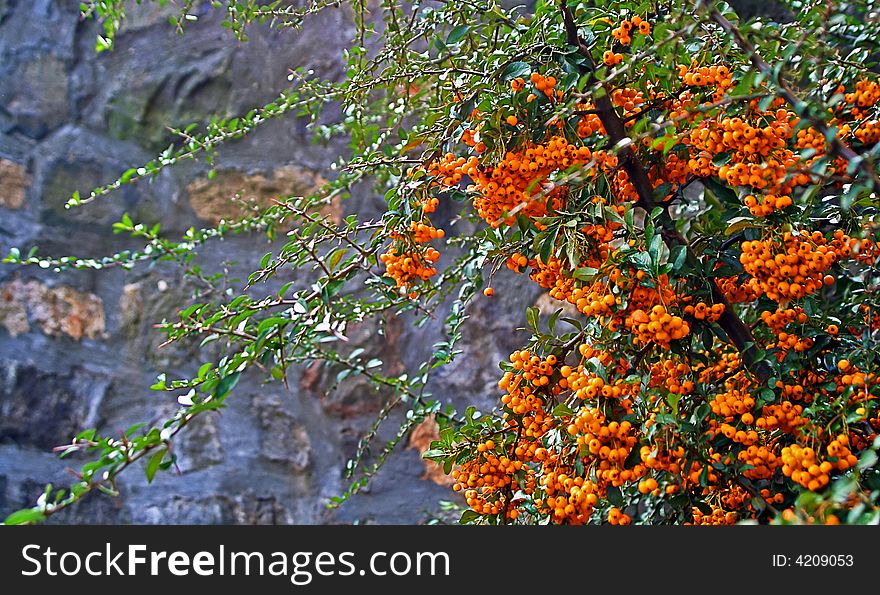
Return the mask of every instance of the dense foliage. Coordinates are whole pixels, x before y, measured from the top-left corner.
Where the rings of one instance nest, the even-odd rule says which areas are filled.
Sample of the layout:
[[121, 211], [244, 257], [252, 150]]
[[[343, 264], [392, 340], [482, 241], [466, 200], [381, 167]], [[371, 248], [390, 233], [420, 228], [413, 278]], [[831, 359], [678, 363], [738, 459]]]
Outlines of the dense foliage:
[[[667, 1], [538, 2], [537, 6], [506, 8], [491, 0], [384, 3], [370, 15], [364, 2], [351, 3], [359, 31], [347, 53], [344, 81], [317, 81], [301, 69], [274, 103], [237, 118], [181, 131], [183, 141], [109, 185], [70, 199], [70, 209], [112, 198], [112, 191], [193, 157], [213, 160], [215, 148], [285, 114], [312, 119], [315, 136], [348, 138], [352, 154], [333, 166], [334, 179], [312, 197], [285, 197], [255, 216], [171, 239], [126, 217], [114, 229], [146, 240], [145, 249], [91, 260], [10, 254], [6, 262], [58, 269], [133, 266], [142, 261], [175, 260], [208, 288], [162, 327], [170, 340], [218, 341], [226, 355], [204, 365], [193, 379], [159, 378], [154, 390], [185, 391], [178, 414], [159, 427], [136, 427], [122, 440], [85, 430], [67, 449], [95, 454], [68, 491], [48, 492], [35, 508], [17, 512], [7, 522], [36, 522], [97, 489], [112, 492], [117, 474], [144, 458], [148, 477], [174, 464], [170, 444], [194, 417], [222, 407], [243, 371], [257, 366], [282, 383], [292, 365], [321, 359], [339, 366], [338, 382], [358, 374], [393, 393], [348, 469], [354, 483], [338, 502], [362, 488], [409, 429], [433, 414], [441, 423], [441, 437], [424, 456], [441, 462], [468, 504], [462, 523], [732, 524], [738, 522], [877, 523], [880, 518], [880, 472], [877, 461], [880, 408], [878, 193], [880, 189], [880, 84], [874, 71], [880, 16], [870, 2], [787, 2], [788, 19], [742, 21], [726, 4]], [[500, 364], [498, 409], [456, 413], [425, 390], [431, 372], [459, 355], [458, 344], [473, 299], [492, 299], [491, 275], [505, 266], [547, 290], [559, 308], [544, 320], [536, 307], [524, 312], [532, 340]], [[385, 375], [383, 363], [345, 345], [346, 326], [386, 313], [444, 317], [447, 336], [437, 338], [433, 359], [403, 375]], [[194, 254], [227, 234], [263, 232], [272, 236], [290, 229], [282, 247], [265, 255], [245, 286], [232, 296], [210, 290], [213, 278], [194, 264]], [[308, 27], [308, 16], [336, 4], [318, 1], [305, 7], [232, 0], [212, 4], [228, 11], [227, 26], [242, 40], [249, 26]], [[382, 220], [331, 222], [318, 209], [365, 179], [374, 182], [388, 204]], [[104, 20], [98, 49], [109, 49], [123, 15], [120, 1], [84, 2], [83, 11]], [[406, 424], [368, 465], [363, 461], [378, 428], [394, 407], [407, 407]], [[460, 202], [461, 218], [480, 223], [475, 233], [452, 233], [434, 214], [441, 201]], [[279, 270], [293, 268], [306, 280], [271, 293], [259, 291]], [[341, 121], [319, 125], [324, 106], [341, 106]], [[185, 32], [186, 10], [174, 23]]]

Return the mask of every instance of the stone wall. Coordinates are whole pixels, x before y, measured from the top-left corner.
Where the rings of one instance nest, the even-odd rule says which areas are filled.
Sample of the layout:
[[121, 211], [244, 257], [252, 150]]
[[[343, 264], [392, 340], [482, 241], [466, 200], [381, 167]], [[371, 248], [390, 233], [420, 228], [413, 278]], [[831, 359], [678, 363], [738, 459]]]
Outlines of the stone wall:
[[[321, 182], [324, 166], [340, 149], [311, 143], [303, 122], [290, 116], [218, 151], [217, 177], [208, 182], [206, 165], [190, 162], [165, 172], [150, 183], [135, 184], [81, 209], [66, 210], [63, 205], [73, 190], [85, 192], [152, 158], [174, 139], [166, 127], [243, 113], [272, 99], [286, 84], [288, 68], [304, 65], [327, 77], [341, 77], [340, 50], [354, 27], [346, 10], [327, 11], [311, 20], [301, 33], [253, 27], [248, 44], [239, 44], [219, 24], [223, 16], [204, 8], [182, 38], [166, 23], [170, 12], [150, 3], [135, 5], [112, 53], [94, 54], [96, 23], [79, 21], [76, 0], [0, 0], [0, 252], [37, 245], [47, 255], [103, 256], [139, 244], [113, 233], [109, 225], [127, 211], [137, 222], [160, 223], [172, 238], [191, 226], [203, 226], [284, 194], [305, 191]], [[98, 495], [51, 519], [57, 523], [417, 523], [437, 513], [439, 499], [453, 499], [446, 476], [419, 458], [436, 429], [429, 424], [420, 427], [364, 492], [336, 510], [325, 504], [348, 487], [341, 471], [385, 398], [357, 380], [328, 395], [331, 371], [314, 366], [294, 372], [289, 391], [253, 375], [240, 383], [222, 414], [200, 420], [176, 443], [180, 473], [160, 474], [151, 486], [137, 469], [124, 474], [119, 499]], [[33, 503], [47, 482], [65, 485], [67, 463], [51, 452], [85, 427], [115, 432], [139, 421], [156, 421], [175, 409], [174, 397], [147, 389], [160, 371], [173, 376], [193, 373], [206, 355], [184, 347], [159, 348], [162, 338], [151, 326], [174, 313], [186, 295], [178, 270], [165, 266], [59, 274], [0, 266], [0, 516]], [[494, 283], [498, 296], [477, 302], [469, 326], [465, 355], [438, 376], [432, 388], [437, 397], [458, 404], [491, 404], [500, 359], [522, 341], [511, 329], [521, 326], [522, 309], [537, 298], [537, 291], [517, 285], [511, 275], [500, 274]], [[426, 356], [439, 327], [415, 330], [404, 320], [385, 320], [386, 338], [376, 342], [375, 325], [353, 330], [352, 337], [400, 370]], [[270, 247], [254, 245], [263, 238], [234, 238], [210, 245], [203, 255], [205, 269], [216, 270], [234, 260], [233, 272], [246, 273]], [[330, 216], [379, 214], [382, 203], [366, 193], [329, 207]], [[397, 430], [393, 419], [382, 437]]]

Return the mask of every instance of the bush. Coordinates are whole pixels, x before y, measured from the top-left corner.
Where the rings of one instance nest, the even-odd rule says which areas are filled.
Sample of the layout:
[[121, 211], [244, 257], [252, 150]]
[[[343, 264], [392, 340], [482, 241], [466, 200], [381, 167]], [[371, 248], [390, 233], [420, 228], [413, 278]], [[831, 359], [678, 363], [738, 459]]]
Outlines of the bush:
[[[282, 383], [290, 366], [322, 359], [339, 367], [338, 382], [356, 374], [394, 392], [348, 466], [353, 485], [335, 504], [361, 489], [411, 428], [433, 414], [442, 431], [425, 456], [441, 463], [468, 505], [462, 523], [877, 523], [880, 518], [880, 473], [877, 469], [880, 311], [877, 243], [880, 135], [876, 60], [880, 17], [871, 3], [785, 3], [787, 19], [741, 21], [724, 3], [605, 1], [506, 8], [491, 0], [452, 3], [383, 4], [377, 16], [353, 2], [359, 34], [346, 54], [347, 74], [342, 82], [315, 80], [302, 69], [291, 74], [292, 86], [271, 104], [240, 117], [180, 131], [183, 140], [146, 165], [124, 172], [117, 182], [69, 200], [74, 209], [189, 158], [211, 157], [218, 144], [243, 137], [262, 124], [291, 113], [310, 120], [316, 137], [347, 137], [351, 154], [329, 168], [338, 174], [313, 196], [285, 198], [254, 216], [189, 233], [178, 242], [126, 217], [113, 228], [146, 241], [145, 249], [97, 260], [10, 255], [6, 262], [57, 269], [125, 267], [156, 260], [176, 260], [193, 275], [192, 251], [230, 234], [291, 230], [284, 245], [268, 254], [237, 294], [191, 303], [162, 328], [170, 340], [218, 341], [225, 353], [189, 379], [159, 378], [154, 390], [188, 391], [176, 416], [153, 428], [134, 428], [124, 440], [83, 431], [67, 449], [94, 453], [69, 491], [48, 492], [36, 507], [13, 514], [6, 522], [37, 522], [97, 489], [109, 491], [117, 475], [142, 458], [148, 478], [174, 465], [170, 444], [194, 417], [223, 407], [241, 374], [255, 366]], [[473, 299], [493, 299], [492, 274], [504, 265], [547, 290], [557, 307], [549, 317], [530, 307], [524, 315], [532, 339], [501, 364], [498, 407], [491, 412], [456, 412], [425, 392], [430, 373], [453, 360]], [[430, 361], [400, 375], [383, 374], [383, 363], [345, 345], [346, 326], [386, 313], [444, 317], [446, 327]], [[227, 25], [240, 40], [255, 22], [297, 28], [331, 2], [302, 7], [229, 1]], [[377, 222], [350, 216], [339, 226], [320, 214], [320, 207], [366, 179], [384, 194], [388, 210]], [[84, 2], [85, 12], [105, 22], [97, 49], [109, 49], [123, 14], [118, 2]], [[395, 407], [407, 407], [406, 422], [374, 461], [363, 461], [380, 425]], [[480, 223], [473, 232], [445, 233], [435, 211], [440, 203], [461, 203], [460, 219]], [[295, 268], [308, 283], [260, 293], [280, 269]], [[327, 105], [340, 106], [342, 117], [328, 126], [318, 120]]]

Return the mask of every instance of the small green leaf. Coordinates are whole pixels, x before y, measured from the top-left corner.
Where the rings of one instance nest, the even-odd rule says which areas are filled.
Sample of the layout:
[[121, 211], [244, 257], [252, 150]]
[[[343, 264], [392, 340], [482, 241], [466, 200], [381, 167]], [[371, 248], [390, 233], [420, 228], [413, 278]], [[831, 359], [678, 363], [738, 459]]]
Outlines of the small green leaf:
[[538, 332], [539, 316], [539, 309], [536, 307], [528, 307], [526, 310], [526, 317], [528, 325], [536, 334]]
[[328, 259], [328, 265], [330, 270], [334, 270], [344, 256], [348, 252], [348, 248], [339, 248], [332, 253]]
[[152, 482], [167, 451], [167, 448], [160, 448], [158, 452], [151, 456], [146, 466], [145, 471], [148, 483]]
[[865, 450], [861, 455], [858, 461], [857, 466], [857, 470], [863, 471], [874, 466], [878, 462], [878, 457], [877, 453], [873, 450]]
[[517, 61], [509, 64], [504, 68], [501, 74], [501, 79], [507, 81], [520, 77], [525, 77], [531, 74], [531, 68], [529, 64]]
[[423, 452], [421, 456], [425, 459], [431, 459], [431, 460], [440, 458], [444, 458], [446, 455], [445, 451], [438, 449], [430, 449]]
[[468, 25], [461, 25], [452, 29], [452, 30], [447, 37], [446, 42], [447, 45], [455, 44], [462, 40], [467, 34], [470, 30], [471, 27]]
[[459, 524], [463, 525], [470, 524], [482, 516], [474, 510], [467, 510], [463, 512], [459, 521]]
[[4, 525], [14, 525], [31, 524], [43, 521], [46, 517], [44, 513], [40, 510], [35, 508], [24, 509], [11, 513], [4, 521]]
[[592, 281], [599, 271], [595, 268], [586, 266], [574, 269], [572, 273], [572, 278], [578, 280], [587, 282]]
[[214, 391], [214, 397], [222, 397], [229, 393], [236, 385], [240, 378], [241, 374], [239, 371], [222, 378], [218, 383]]
[[574, 411], [565, 404], [561, 403], [555, 407], [552, 413], [553, 417], [562, 417], [574, 415]]
[[607, 498], [609, 502], [613, 505], [617, 507], [621, 507], [625, 505], [625, 503], [621, 491], [618, 487], [610, 486], [607, 489]]

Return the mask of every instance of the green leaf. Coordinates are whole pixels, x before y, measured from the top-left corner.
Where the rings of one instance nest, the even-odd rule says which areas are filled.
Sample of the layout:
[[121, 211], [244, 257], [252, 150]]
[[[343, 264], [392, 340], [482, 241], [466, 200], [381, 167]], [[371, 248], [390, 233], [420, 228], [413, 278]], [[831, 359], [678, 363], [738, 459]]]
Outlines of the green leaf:
[[122, 173], [119, 179], [120, 184], [125, 184], [129, 182], [133, 178], [137, 175], [137, 168], [131, 168]]
[[660, 260], [660, 254], [662, 241], [662, 237], [659, 233], [652, 238], [652, 239], [650, 244], [648, 248], [648, 253], [651, 257], [651, 261], [655, 264], [659, 264]]
[[565, 404], [560, 402], [554, 409], [552, 413], [553, 417], [562, 417], [574, 415], [574, 411]]
[[728, 151], [728, 152], [719, 153], [714, 157], [712, 162], [716, 167], [720, 167], [730, 162], [732, 158], [732, 153]]
[[241, 374], [240, 372], [236, 372], [222, 378], [218, 383], [214, 391], [214, 397], [222, 397], [228, 394], [237, 384], [240, 378]]
[[465, 510], [462, 514], [458, 523], [462, 525], [472, 524], [476, 520], [482, 516], [474, 510]]
[[578, 280], [587, 282], [592, 281], [599, 271], [596, 268], [584, 266], [586, 267], [579, 267], [573, 270], [572, 274], [572, 278]]
[[19, 510], [9, 515], [4, 521], [4, 525], [17, 525], [38, 523], [46, 519], [46, 515], [40, 510], [35, 508]]
[[462, 40], [472, 28], [468, 25], [461, 25], [452, 29], [452, 30], [447, 37], [446, 42], [447, 45], [451, 45], [456, 43]]
[[728, 226], [724, 232], [724, 236], [730, 236], [738, 232], [748, 228], [760, 228], [761, 226], [751, 217], [747, 217], [735, 217], [728, 220]]
[[878, 457], [877, 453], [873, 450], [865, 450], [861, 455], [858, 461], [857, 466], [857, 470], [863, 471], [874, 466], [878, 462]]
[[348, 252], [348, 248], [339, 248], [333, 252], [330, 256], [328, 260], [328, 265], [330, 270], [334, 270], [344, 256]]
[[536, 307], [528, 307], [526, 310], [526, 317], [528, 326], [537, 334], [538, 333], [539, 315], [539, 309]]
[[145, 469], [146, 476], [148, 483], [152, 482], [158, 470], [167, 451], [167, 448], [160, 448], [155, 454], [150, 457]]
[[671, 259], [673, 266], [673, 270], [677, 271], [681, 271], [686, 259], [687, 254], [687, 250], [685, 246], [681, 245], [677, 245], [672, 248], [671, 254]]
[[609, 502], [613, 505], [617, 507], [623, 507], [625, 504], [621, 491], [618, 487], [610, 486], [607, 489], [607, 498]]
[[149, 387], [153, 390], [166, 390], [166, 375], [163, 373], [157, 376], [157, 382]]
[[425, 451], [421, 454], [422, 458], [427, 459], [431, 459], [431, 460], [445, 457], [446, 455], [445, 451], [438, 449], [430, 449]]
[[524, 62], [517, 61], [509, 64], [501, 71], [501, 79], [507, 81], [521, 77], [526, 77], [531, 74], [531, 66]]

